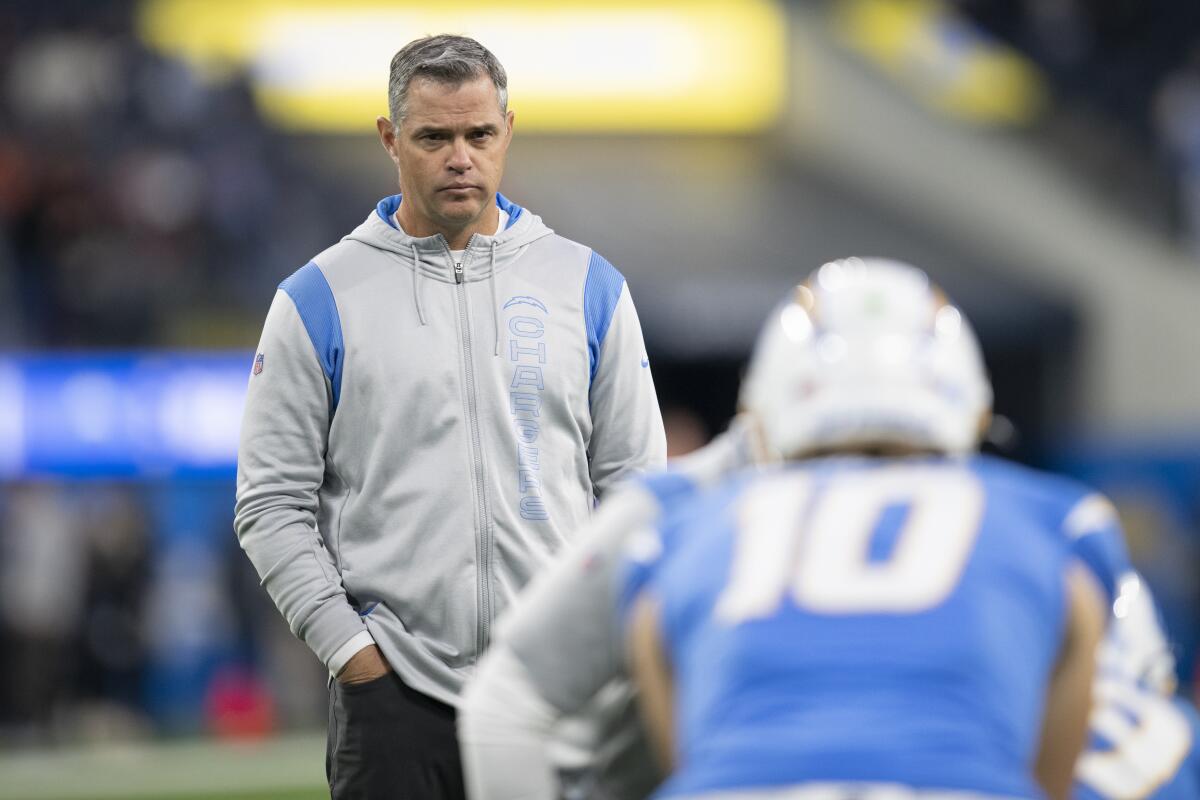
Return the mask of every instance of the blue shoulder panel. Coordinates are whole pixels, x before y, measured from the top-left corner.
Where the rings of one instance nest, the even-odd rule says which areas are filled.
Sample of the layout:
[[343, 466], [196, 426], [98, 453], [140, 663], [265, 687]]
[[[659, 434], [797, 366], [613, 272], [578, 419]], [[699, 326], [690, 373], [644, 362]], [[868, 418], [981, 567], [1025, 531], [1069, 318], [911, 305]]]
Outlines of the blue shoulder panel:
[[381, 199], [377, 205], [376, 210], [381, 219], [387, 223], [390, 227], [396, 228], [393, 217], [401, 203], [402, 195], [398, 194]]
[[524, 209], [511, 201], [497, 191], [496, 198], [497, 206], [509, 215], [505, 230], [512, 227], [521, 215]]
[[1069, 552], [1089, 569], [1105, 591], [1109, 603], [1115, 600], [1119, 581], [1124, 574], [1133, 569], [1118, 515], [1107, 499], [1086, 485], [1066, 476], [1038, 471], [991, 456], [975, 456], [972, 461], [989, 482], [1006, 486], [1019, 497], [1024, 497], [1032, 509], [1039, 509], [1040, 519], [1047, 529], [1059, 531], [1066, 539]]
[[318, 360], [331, 384], [334, 410], [339, 406], [344, 349], [340, 318], [332, 291], [324, 275], [315, 262], [310, 262], [282, 282], [279, 287], [290, 296], [294, 303], [314, 347]]
[[604, 258], [593, 251], [590, 260], [584, 290], [584, 316], [587, 333], [590, 362], [590, 379], [594, 380], [598, 368], [601, 349], [606, 336], [625, 281], [623, 275]]

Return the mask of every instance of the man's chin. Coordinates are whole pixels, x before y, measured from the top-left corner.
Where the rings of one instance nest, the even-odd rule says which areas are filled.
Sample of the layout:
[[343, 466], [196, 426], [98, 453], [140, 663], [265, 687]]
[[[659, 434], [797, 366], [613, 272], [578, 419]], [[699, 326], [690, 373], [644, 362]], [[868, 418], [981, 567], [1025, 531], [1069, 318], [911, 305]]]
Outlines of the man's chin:
[[465, 201], [442, 203], [438, 209], [439, 215], [447, 225], [458, 227], [468, 225], [478, 219], [484, 210], [484, 205], [475, 199]]

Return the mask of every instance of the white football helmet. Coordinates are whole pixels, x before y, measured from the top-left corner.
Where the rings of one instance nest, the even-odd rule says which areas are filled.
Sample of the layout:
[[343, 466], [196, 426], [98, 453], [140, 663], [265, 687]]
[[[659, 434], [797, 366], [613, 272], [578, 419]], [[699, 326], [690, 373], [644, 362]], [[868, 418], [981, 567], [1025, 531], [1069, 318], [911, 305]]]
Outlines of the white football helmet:
[[740, 396], [742, 408], [757, 418], [767, 445], [783, 457], [793, 458], [824, 450], [893, 445], [961, 455], [977, 447], [991, 408], [992, 393], [975, 336], [965, 318], [921, 270], [899, 261], [851, 258], [826, 263], [811, 275], [768, 320], [758, 340]]

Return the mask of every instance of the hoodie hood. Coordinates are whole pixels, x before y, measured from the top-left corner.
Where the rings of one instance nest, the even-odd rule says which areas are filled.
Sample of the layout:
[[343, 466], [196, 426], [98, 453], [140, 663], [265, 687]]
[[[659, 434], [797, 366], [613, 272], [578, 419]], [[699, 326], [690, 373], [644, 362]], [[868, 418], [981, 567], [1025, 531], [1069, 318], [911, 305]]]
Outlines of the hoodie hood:
[[382, 199], [368, 219], [343, 239], [358, 241], [389, 253], [413, 271], [413, 300], [421, 326], [427, 325], [423, 304], [422, 282], [426, 279], [447, 283], [489, 281], [493, 322], [493, 355], [499, 358], [501, 335], [497, 299], [496, 276], [504, 271], [530, 242], [554, 234], [540, 218], [497, 193], [495, 203], [509, 215], [505, 228], [492, 236], [476, 234], [471, 237], [460, 266], [461, 276], [457, 277], [448, 242], [441, 233], [426, 237], [413, 237], [398, 229], [393, 218], [403, 198], [399, 194]]
[[[456, 282], [450, 261], [448, 241], [441, 234], [425, 237], [410, 236], [395, 226], [393, 217], [402, 200], [401, 194], [382, 199], [364, 222], [343, 239], [354, 240], [393, 254], [406, 265], [417, 270], [424, 277], [444, 282]], [[523, 248], [537, 239], [552, 235], [553, 231], [542, 222], [541, 218], [497, 193], [495, 199], [497, 206], [509, 215], [504, 229], [493, 236], [478, 234], [473, 236], [463, 260], [463, 282], [485, 280], [507, 268]]]

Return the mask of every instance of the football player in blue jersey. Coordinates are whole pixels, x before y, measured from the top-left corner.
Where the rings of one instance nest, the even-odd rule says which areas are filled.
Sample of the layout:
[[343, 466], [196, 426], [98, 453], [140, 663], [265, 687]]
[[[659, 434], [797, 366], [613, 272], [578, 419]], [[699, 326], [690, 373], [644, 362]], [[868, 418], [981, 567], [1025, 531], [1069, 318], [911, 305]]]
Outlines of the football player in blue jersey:
[[1077, 765], [1075, 796], [1081, 800], [1193, 800], [1200, 797], [1200, 717], [1189, 703], [1175, 695], [1174, 661], [1148, 588], [1135, 572], [1122, 577], [1110, 627], [1099, 654], [1088, 746]]
[[1075, 763], [1085, 743], [1096, 652], [1126, 559], [1115, 511], [1104, 498], [1072, 482], [974, 453], [990, 410], [991, 392], [970, 325], [919, 270], [895, 261], [850, 259], [826, 264], [767, 322], [742, 389], [742, 405], [783, 461], [777, 468], [736, 475], [681, 504], [666, 504], [657, 524], [629, 540], [630, 565], [622, 591], [631, 663], [650, 732], [672, 774], [656, 796], [732, 798], [1065, 798], [1070, 793]]

